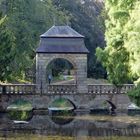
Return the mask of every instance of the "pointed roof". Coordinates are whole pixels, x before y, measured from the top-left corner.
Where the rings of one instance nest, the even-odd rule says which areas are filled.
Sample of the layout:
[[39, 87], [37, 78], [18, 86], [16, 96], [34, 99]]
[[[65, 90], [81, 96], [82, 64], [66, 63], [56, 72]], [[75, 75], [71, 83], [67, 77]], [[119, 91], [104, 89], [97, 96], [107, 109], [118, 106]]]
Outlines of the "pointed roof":
[[48, 31], [41, 35], [41, 38], [44, 38], [57, 37], [57, 38], [61, 37], [65, 38], [63, 37], [74, 38], [84, 38], [84, 36], [80, 34], [70, 27], [68, 26], [52, 26]]
[[40, 43], [38, 48], [36, 50], [37, 53], [70, 53], [81, 54], [85, 54], [89, 53], [89, 52], [85, 46], [84, 40], [84, 36], [80, 34], [70, 27], [68, 26], [52, 26], [48, 31], [41, 35]]

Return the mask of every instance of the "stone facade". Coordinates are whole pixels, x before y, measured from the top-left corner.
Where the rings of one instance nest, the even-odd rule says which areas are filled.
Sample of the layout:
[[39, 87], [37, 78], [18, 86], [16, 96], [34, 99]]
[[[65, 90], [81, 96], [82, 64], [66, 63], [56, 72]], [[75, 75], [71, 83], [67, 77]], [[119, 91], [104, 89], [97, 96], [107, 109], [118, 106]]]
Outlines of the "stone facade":
[[88, 90], [86, 82], [87, 76], [87, 54], [71, 54], [73, 53], [68, 54], [64, 54], [60, 53], [61, 54], [51, 53], [37, 53], [36, 56], [36, 77], [37, 93], [47, 93], [47, 84], [48, 86], [47, 78], [47, 74], [46, 76], [47, 71], [47, 67], [52, 61], [56, 59], [61, 58], [68, 60], [73, 66], [75, 70], [76, 76], [76, 81], [79, 94], [80, 93], [87, 93]]

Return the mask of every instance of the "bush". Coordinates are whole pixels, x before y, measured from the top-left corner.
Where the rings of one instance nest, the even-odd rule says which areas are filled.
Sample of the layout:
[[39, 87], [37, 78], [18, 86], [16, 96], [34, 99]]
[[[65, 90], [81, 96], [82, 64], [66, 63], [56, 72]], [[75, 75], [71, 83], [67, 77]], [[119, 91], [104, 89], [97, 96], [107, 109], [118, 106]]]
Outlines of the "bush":
[[128, 96], [129, 96], [132, 102], [133, 102], [138, 106], [140, 106], [140, 84], [138, 84], [135, 88], [128, 92]]

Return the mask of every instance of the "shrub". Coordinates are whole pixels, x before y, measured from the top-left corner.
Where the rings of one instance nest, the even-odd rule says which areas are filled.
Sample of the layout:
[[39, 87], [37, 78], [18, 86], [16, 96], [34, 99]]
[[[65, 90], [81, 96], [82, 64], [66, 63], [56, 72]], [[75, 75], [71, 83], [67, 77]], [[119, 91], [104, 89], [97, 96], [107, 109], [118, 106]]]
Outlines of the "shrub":
[[140, 106], [140, 84], [138, 84], [135, 88], [128, 92], [128, 96], [129, 96], [132, 102], [133, 102], [138, 106]]

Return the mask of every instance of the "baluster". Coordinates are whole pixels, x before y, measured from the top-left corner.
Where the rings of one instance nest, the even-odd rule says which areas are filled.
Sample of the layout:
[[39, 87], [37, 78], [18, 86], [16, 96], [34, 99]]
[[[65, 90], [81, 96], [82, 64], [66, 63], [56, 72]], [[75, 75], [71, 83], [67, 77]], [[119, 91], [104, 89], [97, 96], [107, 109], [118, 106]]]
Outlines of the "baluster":
[[56, 88], [53, 84], [52, 89], [52, 90], [55, 95], [56, 91]]
[[28, 94], [28, 86], [24, 86], [25, 94]]
[[59, 94], [59, 87], [57, 85], [55, 86], [56, 94]]
[[65, 85], [64, 90], [65, 95], [66, 94], [71, 92], [69, 89], [69, 85]]
[[99, 94], [103, 93], [101, 92], [102, 90], [102, 85], [99, 85], [98, 95]]
[[9, 94], [9, 86], [11, 85], [7, 85], [6, 87], [5, 85], [6, 94]]
[[93, 89], [93, 93], [96, 94], [96, 86], [94, 84], [92, 88]]
[[[30, 85], [28, 85], [27, 88], [27, 94], [31, 94]], [[24, 86], [26, 86], [25, 84]]]
[[26, 96], [27, 92], [27, 88], [26, 90], [27, 86], [25, 84], [23, 87], [23, 94], [25, 94]]
[[47, 89], [48, 95], [50, 92], [50, 87], [51, 86], [47, 85]]
[[16, 95], [18, 90], [17, 89], [17, 85], [15, 85], [15, 93]]
[[77, 87], [78, 86], [74, 85], [74, 94], [78, 93], [77, 92]]
[[22, 89], [23, 85], [21, 86], [22, 85], [18, 85], [18, 94], [22, 94]]
[[24, 86], [24, 91], [25, 95], [28, 94], [28, 86]]
[[29, 85], [30, 94], [33, 94], [32, 87], [33, 86]]
[[13, 84], [11, 90], [12, 94], [16, 93], [15, 92], [15, 86]]
[[55, 93], [54, 86], [52, 84], [50, 87], [50, 93], [53, 94]]
[[71, 86], [73, 94], [75, 94], [75, 85], [73, 85]]
[[31, 94], [35, 94], [34, 90], [34, 86], [32, 85], [30, 86], [31, 90]]
[[17, 85], [15, 85], [15, 94], [17, 94]]
[[12, 84], [10, 90], [11, 94], [14, 94], [13, 88], [14, 89]]
[[49, 84], [47, 87], [48, 88], [48, 92], [49, 94], [53, 92], [51, 92], [52, 90], [52, 88]]
[[95, 93], [94, 90], [94, 86], [91, 85], [90, 88], [91, 89], [91, 93]]
[[101, 85], [98, 85], [98, 94], [101, 94], [101, 91], [100, 93], [101, 89]]
[[3, 86], [1, 84], [0, 86], [0, 94], [2, 94], [2, 90]]
[[20, 85], [20, 93], [18, 94], [24, 94], [24, 89], [25, 85]]
[[22, 94], [25, 94], [24, 87], [25, 89], [25, 85], [20, 87], [22, 88]]
[[26, 93], [30, 94], [31, 93], [30, 88], [30, 86], [27, 86], [27, 88], [28, 92]]
[[74, 94], [75, 88], [74, 90], [74, 85], [67, 85], [68, 89], [67, 88], [67, 93], [69, 93], [69, 92], [73, 94]]
[[106, 86], [102, 85], [102, 89], [101, 94], [104, 94], [105, 92], [105, 87]]
[[14, 94], [15, 92], [15, 86], [13, 85], [11, 85], [11, 93]]
[[21, 93], [20, 92], [19, 85], [17, 85], [17, 94]]
[[28, 94], [32, 93], [30, 91], [30, 86], [28, 84], [27, 89], [27, 94]]
[[53, 90], [53, 86], [51, 85], [49, 85], [49, 93], [54, 94], [55, 92]]
[[110, 85], [106, 85], [107, 89], [107, 94], [110, 94], [111, 93], [111, 89]]
[[9, 92], [9, 85], [7, 85], [4, 87], [7, 95]]
[[20, 88], [21, 90], [21, 94], [24, 94], [24, 90], [25, 84], [23, 87], [21, 84]]

